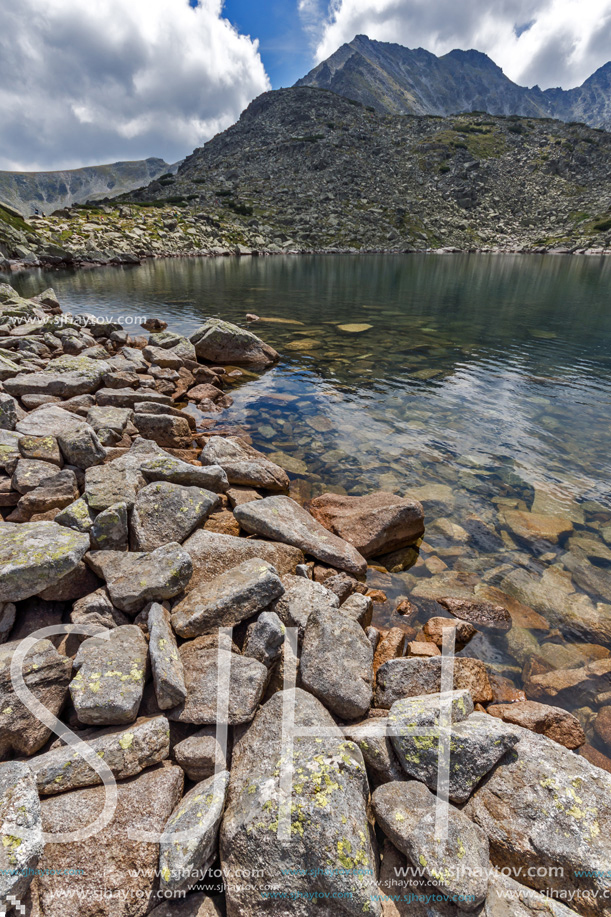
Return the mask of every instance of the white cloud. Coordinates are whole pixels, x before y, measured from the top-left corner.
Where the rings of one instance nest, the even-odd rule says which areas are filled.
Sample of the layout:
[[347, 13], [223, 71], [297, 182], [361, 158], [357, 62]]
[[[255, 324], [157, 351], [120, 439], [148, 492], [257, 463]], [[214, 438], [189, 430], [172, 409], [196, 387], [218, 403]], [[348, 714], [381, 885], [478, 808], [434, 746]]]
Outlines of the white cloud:
[[[443, 54], [455, 48], [480, 50], [488, 54], [512, 80], [523, 85], [539, 84], [543, 88], [562, 85], [565, 89], [578, 85], [611, 58], [611, 0], [447, 0], [331, 0], [326, 13], [317, 23], [315, 56], [317, 61], [325, 59], [344, 43], [351, 41], [356, 34], [366, 34], [372, 39], [399, 43], [412, 48], [422, 47], [437, 54]], [[308, 24], [312, 30], [311, 15]]]
[[253, 97], [271, 88], [258, 52], [258, 42], [239, 33], [222, 15], [222, 0], [201, 0], [196, 9], [185, 0], [16, 0], [1, 0], [0, 11], [0, 169], [57, 169], [118, 160], [160, 156], [174, 162], [233, 122]]

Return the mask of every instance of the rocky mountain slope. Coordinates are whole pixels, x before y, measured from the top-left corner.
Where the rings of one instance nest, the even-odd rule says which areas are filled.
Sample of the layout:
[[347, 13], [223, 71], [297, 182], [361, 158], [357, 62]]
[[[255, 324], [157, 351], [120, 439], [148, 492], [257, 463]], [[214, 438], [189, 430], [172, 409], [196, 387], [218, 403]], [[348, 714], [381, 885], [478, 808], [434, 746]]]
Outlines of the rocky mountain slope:
[[412, 50], [397, 44], [373, 41], [363, 35], [357, 35], [352, 42], [343, 45], [329, 58], [318, 65], [295, 85], [327, 89], [387, 113], [431, 114], [444, 116], [464, 111], [479, 110], [494, 114], [557, 118], [566, 121], [581, 121], [595, 127], [611, 128], [611, 62], [604, 65], [580, 86], [571, 90], [528, 88], [514, 84], [488, 56], [475, 50], [464, 51], [456, 49], [440, 58], [421, 48]]
[[[175, 176], [95, 208], [74, 208], [55, 218], [32, 221], [40, 241], [39, 248], [27, 242], [35, 256], [50, 247], [52, 257], [58, 257], [57, 247], [68, 251], [72, 259], [97, 262], [154, 255], [265, 251], [397, 251], [435, 249], [527, 251], [579, 251], [611, 249], [611, 134], [601, 130], [547, 119], [491, 116], [476, 112], [447, 118], [383, 114], [328, 91], [300, 87], [263, 94], [246, 109], [237, 123], [186, 158]], [[5, 246], [5, 258], [16, 256]]]
[[160, 157], [137, 161], [117, 162], [112, 164], [86, 167], [72, 170], [41, 172], [16, 172], [0, 171], [0, 201], [10, 205], [26, 216], [33, 214], [36, 210], [48, 212], [74, 204], [120, 194], [148, 184], [166, 173], [175, 173], [178, 164], [169, 165]]

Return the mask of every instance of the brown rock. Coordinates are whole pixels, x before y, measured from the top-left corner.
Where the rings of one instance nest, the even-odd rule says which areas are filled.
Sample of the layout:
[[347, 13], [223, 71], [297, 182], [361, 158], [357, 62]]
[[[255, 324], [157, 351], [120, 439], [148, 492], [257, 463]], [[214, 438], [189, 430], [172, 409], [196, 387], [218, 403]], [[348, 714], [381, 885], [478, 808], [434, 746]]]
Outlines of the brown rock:
[[389, 660], [403, 656], [405, 651], [406, 635], [405, 631], [398, 627], [394, 627], [382, 635], [378, 643], [375, 653], [373, 664], [374, 674], [379, 667]]
[[611, 659], [601, 659], [578, 668], [554, 670], [540, 675], [532, 675], [523, 687], [528, 698], [541, 701], [552, 700], [558, 697], [562, 698], [565, 692], [574, 692], [580, 699], [591, 698], [611, 687]]
[[[376, 707], [390, 709], [395, 701], [408, 697], [439, 693], [441, 689], [442, 656], [438, 656], [431, 658], [399, 658], [391, 659], [380, 666], [376, 674], [376, 688], [374, 702]], [[480, 660], [469, 657], [456, 657], [453, 662], [453, 690], [469, 690], [474, 703], [488, 703], [492, 698], [492, 692], [485, 664]]]
[[457, 650], [463, 649], [476, 634], [476, 629], [468, 622], [457, 619], [451, 619], [440, 617], [432, 617], [425, 624], [423, 628], [424, 635], [427, 639], [441, 649], [443, 642], [443, 630], [449, 628], [453, 628], [455, 632], [455, 646]]
[[412, 657], [420, 657], [424, 658], [436, 656], [439, 656], [441, 653], [440, 649], [432, 642], [421, 642], [416, 640], [407, 643], [407, 656]]
[[[117, 785], [118, 796], [117, 807], [109, 824], [93, 837], [66, 843], [47, 843], [39, 864], [33, 890], [38, 900], [43, 917], [100, 917], [111, 914], [115, 917], [143, 917], [156, 902], [155, 896], [159, 881], [155, 877], [159, 855], [158, 840], [140, 840], [130, 836], [130, 830], [150, 833], [154, 839], [159, 837], [173, 809], [181, 799], [184, 777], [182, 770], [174, 766], [159, 766]], [[41, 802], [43, 830], [51, 834], [74, 832], [87, 827], [102, 811], [105, 795], [104, 787], [94, 787], [46, 798]], [[72, 871], [68, 878], [65, 873], [67, 863]]]
[[594, 722], [594, 729], [599, 739], [607, 749], [611, 750], [611, 706], [604, 706], [599, 711]]
[[533, 609], [499, 589], [487, 584], [479, 584], [475, 589], [477, 597], [502, 606], [510, 613], [513, 625], [533, 630], [549, 631], [549, 625], [545, 618]]
[[487, 630], [497, 633], [505, 633], [512, 628], [512, 620], [510, 615], [503, 606], [493, 604], [484, 600], [471, 600], [448, 597], [436, 598], [436, 601], [456, 617], [469, 622], [478, 629]]
[[611, 759], [605, 755], [588, 743], [586, 743], [579, 748], [579, 754], [595, 766], [611, 773]]
[[211, 514], [204, 524], [204, 530], [220, 534], [229, 535], [237, 537], [240, 533], [240, 528], [239, 524], [231, 511], [222, 511]]
[[344, 540], [354, 545], [362, 556], [367, 558], [394, 551], [417, 540], [424, 532], [423, 509], [419, 501], [380, 491], [361, 497], [346, 496], [330, 493], [322, 494], [311, 501], [308, 508], [312, 515], [326, 528]]
[[187, 400], [196, 401], [208, 400], [214, 402], [218, 400], [224, 394], [220, 389], [213, 385], [208, 383], [201, 383], [190, 389], [186, 394]]
[[576, 749], [585, 743], [586, 739], [583, 729], [577, 718], [564, 709], [526, 700], [520, 702], [508, 704], [495, 704], [488, 707], [487, 712], [505, 722], [521, 726], [533, 732], [544, 735], [569, 749]]
[[556, 544], [560, 538], [573, 530], [573, 524], [570, 520], [554, 515], [546, 515], [515, 510], [506, 510], [502, 513], [504, 521], [511, 533], [520, 540], [532, 543], [542, 541]]
[[508, 678], [502, 676], [490, 674], [489, 679], [493, 693], [493, 699], [494, 703], [503, 704], [512, 704], [518, 702], [527, 700], [526, 695], [522, 690], [516, 688], [513, 682]]

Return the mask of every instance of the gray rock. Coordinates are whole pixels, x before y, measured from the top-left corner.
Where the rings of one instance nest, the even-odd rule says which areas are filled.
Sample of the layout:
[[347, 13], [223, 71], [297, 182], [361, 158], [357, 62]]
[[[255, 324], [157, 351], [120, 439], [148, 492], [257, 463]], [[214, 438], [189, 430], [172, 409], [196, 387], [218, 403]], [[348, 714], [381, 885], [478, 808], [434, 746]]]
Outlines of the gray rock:
[[90, 637], [82, 643], [74, 660], [74, 666], [77, 672], [70, 685], [70, 692], [79, 722], [91, 725], [121, 725], [133, 722], [137, 716], [146, 678], [148, 645], [140, 629], [132, 624], [110, 629], [108, 638]]
[[6, 642], [9, 635], [14, 624], [16, 615], [16, 606], [12, 603], [0, 603], [0, 644]]
[[[376, 678], [375, 705], [389, 710], [398, 699], [428, 694], [439, 694], [441, 687], [442, 656], [423, 658], [393, 658], [382, 664], [377, 671]], [[453, 670], [453, 690], [466, 689], [475, 703], [485, 703], [492, 700], [492, 692], [485, 664], [479, 660], [468, 657], [456, 657], [452, 660]]]
[[57, 437], [58, 433], [65, 433], [80, 429], [83, 425], [88, 426], [84, 420], [68, 410], [54, 404], [48, 404], [32, 412], [17, 424], [17, 431], [28, 437], [43, 437], [52, 436]]
[[131, 522], [132, 538], [132, 549], [138, 551], [150, 551], [169, 542], [181, 543], [198, 528], [218, 505], [219, 499], [216, 494], [198, 487], [187, 487], [180, 485], [162, 481], [148, 484], [137, 494]]
[[36, 437], [22, 436], [19, 442], [19, 446], [20, 452], [24, 459], [29, 459], [47, 462], [55, 465], [61, 468], [63, 465], [63, 459], [56, 438], [52, 436]]
[[93, 552], [87, 555], [86, 561], [96, 574], [105, 580], [111, 600], [117, 608], [129, 614], [136, 614], [149, 602], [161, 601], [172, 598], [183, 591], [192, 574], [192, 564], [189, 556], [179, 544], [169, 543], [149, 553], [102, 551]]
[[19, 365], [4, 355], [0, 353], [0, 382], [3, 382], [11, 378], [19, 375]]
[[129, 508], [133, 507], [138, 490], [144, 486], [146, 482], [139, 468], [139, 464], [131, 452], [106, 464], [87, 468], [85, 474], [85, 484], [84, 497], [90, 509], [96, 512], [102, 511], [120, 502], [125, 502]]
[[163, 710], [177, 705], [185, 700], [187, 693], [185, 684], [183, 664], [180, 658], [174, 633], [171, 626], [169, 612], [159, 604], [153, 603], [148, 610], [147, 624], [150, 637], [149, 644], [149, 649], [154, 685], [158, 706]]
[[285, 628], [277, 614], [272, 611], [263, 611], [255, 622], [249, 625], [247, 631], [243, 649], [243, 655], [254, 658], [263, 663], [269, 670], [281, 656], [281, 650], [285, 637]]
[[91, 540], [91, 550], [105, 550], [122, 551], [127, 550], [129, 533], [128, 526], [128, 508], [126, 502], [119, 502], [98, 514], [89, 531]]
[[86, 500], [81, 497], [61, 510], [54, 518], [55, 523], [75, 530], [84, 534], [89, 533], [95, 517], [95, 513], [90, 509]]
[[[194, 486], [220, 493], [224, 492], [228, 486], [227, 478], [223, 470], [217, 466], [202, 467], [189, 464], [178, 459], [158, 448], [157, 451], [147, 456], [143, 456], [140, 465], [141, 471], [147, 482], [164, 481], [185, 486]], [[131, 451], [135, 451], [133, 446]]]
[[[340, 895], [342, 914], [381, 917], [381, 902], [373, 897], [368, 879], [377, 872], [367, 813], [368, 784], [362, 757], [357, 747], [346, 740], [322, 705], [311, 695], [299, 689], [275, 694], [260, 711], [255, 720], [234, 748], [228, 799], [220, 837], [222, 869], [231, 876], [248, 867], [250, 874], [249, 882], [230, 883], [227, 888], [227, 909], [229, 917], [246, 914], [250, 917], [266, 917], [279, 906], [261, 893], [273, 891], [282, 896], [282, 917], [310, 917], [312, 910], [311, 894], [314, 888], [319, 895], [316, 911], [319, 917], [338, 917], [337, 901]], [[296, 728], [320, 728], [322, 735], [294, 739], [292, 794], [289, 799], [281, 782], [287, 749], [282, 733], [283, 701], [288, 701], [294, 711]], [[286, 820], [291, 834], [286, 838], [283, 829]], [[335, 896], [325, 903], [324, 894]]]
[[439, 737], [434, 732], [439, 726], [442, 702], [451, 705], [451, 731], [449, 735], [449, 797], [453, 802], [464, 803], [480, 781], [518, 741], [518, 737], [505, 726], [497, 727], [489, 715], [474, 712], [471, 698], [467, 691], [457, 691], [443, 695], [428, 695], [400, 700], [393, 704], [388, 719], [393, 747], [404, 771], [410, 777], [423, 782], [432, 790], [437, 790], [440, 747]]
[[226, 769], [226, 757], [216, 736], [216, 726], [205, 726], [193, 735], [188, 737], [175, 745], [173, 751], [173, 756], [177, 764], [181, 766], [190, 780], [197, 783], [211, 776], [217, 767], [221, 770]]
[[287, 574], [282, 577], [286, 593], [274, 604], [274, 610], [286, 627], [298, 627], [300, 641], [303, 637], [308, 618], [314, 609], [339, 609], [339, 599], [323, 585], [298, 575]]
[[2, 841], [0, 848], [0, 900], [2, 908], [6, 907], [8, 895], [20, 900], [25, 897], [44, 847], [42, 833], [41, 810], [35, 781], [27, 764], [21, 762], [13, 761], [0, 764], [0, 834]]
[[[18, 755], [32, 755], [43, 746], [51, 734], [51, 730], [21, 702], [14, 690], [10, 672], [13, 656], [22, 641], [18, 640], [0, 646], [0, 758], [6, 759], [12, 751]], [[25, 686], [50, 713], [57, 717], [66, 699], [71, 673], [71, 660], [59, 653], [49, 639], [38, 640], [26, 656], [22, 670]]]
[[101, 385], [104, 374], [110, 370], [109, 364], [101, 360], [92, 360], [86, 357], [66, 355], [50, 361], [44, 372], [30, 373], [22, 373], [4, 381], [5, 390], [10, 394], [18, 396], [26, 394], [45, 394], [56, 395], [62, 398], [68, 398], [78, 395], [95, 392]]
[[279, 356], [276, 351], [251, 332], [241, 329], [237, 325], [218, 319], [210, 318], [189, 338], [194, 347], [198, 358], [214, 364], [249, 364], [268, 365], [278, 360]]
[[64, 459], [69, 464], [82, 469], [86, 469], [102, 463], [106, 456], [106, 450], [93, 429], [87, 423], [82, 423], [79, 427], [62, 432], [60, 431], [56, 433], [57, 440]]
[[518, 726], [511, 726], [521, 739], [507, 758], [475, 792], [463, 810], [489, 836], [492, 864], [521, 870], [520, 875], [527, 873], [532, 887], [541, 891], [550, 890], [563, 894], [575, 892], [580, 912], [588, 917], [601, 914], [600, 905], [595, 896], [609, 891], [608, 867], [611, 860], [611, 775], [544, 736], [537, 735]]
[[43, 484], [58, 473], [58, 467], [54, 464], [47, 462], [22, 458], [18, 462], [12, 477], [12, 488], [21, 494], [25, 494]]
[[405, 775], [393, 749], [390, 738], [387, 733], [388, 717], [375, 716], [356, 724], [344, 727], [344, 733], [348, 739], [358, 745], [363, 756], [370, 779], [376, 786], [385, 783], [404, 780]]
[[34, 595], [55, 584], [74, 569], [89, 548], [89, 537], [51, 522], [29, 522], [21, 524], [0, 523], [0, 602], [16, 602]]
[[218, 834], [223, 813], [229, 780], [229, 771], [223, 771], [197, 785], [184, 796], [170, 817], [161, 838], [159, 864], [161, 878], [160, 889], [164, 891], [187, 891], [200, 881], [217, 856]]
[[[108, 912], [109, 901], [116, 917], [143, 917], [156, 899], [158, 884], [157, 872], [159, 852], [158, 840], [171, 813], [181, 797], [184, 780], [183, 772], [175, 766], [159, 766], [145, 770], [136, 777], [119, 782], [117, 786], [117, 806], [110, 822], [105, 828], [81, 840], [48, 842], [39, 865], [40, 873], [35, 880], [40, 912], [45, 917], [99, 917]], [[85, 831], [103, 810], [105, 787], [89, 787], [42, 799], [43, 829], [50, 834]], [[67, 879], [65, 871], [68, 862], [73, 873]]]
[[133, 417], [133, 411], [128, 408], [123, 408], [108, 406], [94, 406], [89, 411], [87, 415], [87, 422], [97, 433], [101, 430], [111, 430], [121, 436], [127, 424]]
[[156, 442], [159, 446], [178, 447], [190, 445], [191, 439], [191, 429], [186, 417], [177, 417], [170, 414], [155, 415], [148, 413], [139, 413], [137, 409], [132, 421], [141, 435]]
[[487, 837], [484, 832], [471, 822], [463, 813], [452, 806], [448, 806], [447, 838], [441, 842], [436, 839], [436, 798], [424, 785], [415, 781], [387, 783], [377, 788], [372, 797], [376, 820], [389, 839], [408, 859], [414, 867], [420, 867], [425, 878], [434, 884], [441, 893], [457, 903], [466, 912], [474, 911], [484, 900], [487, 893], [489, 862]]
[[232, 626], [260, 612], [283, 594], [284, 588], [275, 568], [260, 558], [252, 558], [205, 584], [205, 588], [193, 590], [175, 605], [172, 612], [172, 625], [177, 634], [184, 638], [194, 637], [215, 630], [220, 627]]
[[368, 596], [363, 595], [359, 593], [355, 593], [340, 605], [340, 611], [354, 620], [365, 630], [371, 623], [373, 612], [373, 600]]
[[542, 895], [520, 884], [510, 877], [494, 870], [489, 877], [488, 892], [483, 917], [575, 917], [576, 912], [548, 895]]
[[231, 439], [213, 435], [208, 441], [201, 453], [200, 459], [204, 465], [217, 465], [223, 468], [230, 484], [264, 488], [273, 491], [287, 491], [290, 483], [287, 473], [281, 467], [271, 461], [267, 457], [239, 439]]
[[272, 496], [259, 501], [255, 501], [237, 506], [234, 510], [234, 514], [243, 529], [249, 533], [263, 536], [297, 547], [304, 552], [331, 566], [359, 575], [366, 571], [367, 563], [352, 545], [333, 535], [319, 523], [294, 501], [286, 496]]
[[0, 392], [0, 429], [9, 430], [15, 430], [15, 426], [18, 421], [21, 410], [15, 400], [8, 394]]
[[175, 900], [165, 902], [154, 908], [150, 913], [150, 917], [225, 917], [221, 904], [217, 898], [211, 898], [200, 892], [190, 894], [184, 898], [179, 898]]
[[[217, 723], [217, 701], [219, 678], [223, 681], [227, 675], [229, 684], [228, 705], [228, 722], [232, 725], [248, 722], [252, 719], [261, 700], [268, 678], [268, 670], [263, 664], [254, 659], [238, 655], [225, 649], [210, 648], [210, 638], [205, 636], [183, 644], [178, 650], [184, 669], [187, 697], [184, 702], [166, 711], [169, 720], [200, 725]], [[223, 695], [221, 703], [226, 703]]]
[[107, 630], [130, 623], [128, 618], [120, 611], [114, 607], [105, 588], [101, 588], [75, 601], [69, 617], [74, 624], [100, 627]]
[[303, 686], [325, 704], [328, 709], [344, 719], [354, 719], [367, 713], [372, 699], [373, 667], [373, 649], [363, 630], [357, 622], [333, 609], [315, 609], [310, 613], [306, 626], [300, 663], [300, 673]]
[[[143, 770], [168, 758], [170, 745], [169, 723], [163, 716], [151, 718], [141, 718], [127, 728], [114, 728], [97, 731], [83, 736], [92, 752], [101, 758], [118, 780], [135, 776]], [[30, 765], [40, 796], [54, 795], [87, 786], [102, 784], [101, 777], [82, 755], [66, 744], [31, 759]]]
[[172, 406], [172, 401], [170, 397], [147, 388], [145, 389], [134, 390], [130, 388], [102, 388], [97, 391], [96, 396], [96, 402], [98, 406], [134, 409], [137, 404], [143, 402], [149, 402], [153, 401], [157, 403]]

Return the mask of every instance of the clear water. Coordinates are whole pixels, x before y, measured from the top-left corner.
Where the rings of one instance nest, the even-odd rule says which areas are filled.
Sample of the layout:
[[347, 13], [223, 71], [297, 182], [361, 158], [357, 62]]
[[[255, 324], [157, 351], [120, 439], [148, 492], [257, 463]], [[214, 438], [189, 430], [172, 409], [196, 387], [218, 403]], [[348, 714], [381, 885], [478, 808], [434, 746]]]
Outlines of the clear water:
[[[119, 317], [156, 316], [189, 334], [209, 315], [242, 323], [249, 311], [261, 317], [252, 328], [283, 355], [280, 363], [260, 377], [246, 374], [233, 386], [234, 407], [214, 418], [218, 429], [247, 432], [255, 445], [291, 470], [293, 496], [303, 502], [327, 488], [356, 495], [380, 488], [406, 495], [432, 485], [444, 485], [442, 492], [424, 490], [427, 530], [420, 554], [393, 558], [386, 565], [396, 572], [371, 571], [370, 582], [385, 591], [389, 600], [377, 608], [378, 623], [401, 623], [393, 611], [397, 597], [417, 593], [422, 615], [431, 614], [430, 594], [469, 594], [477, 583], [500, 588], [544, 614], [553, 632], [515, 630], [510, 640], [479, 635], [464, 652], [485, 657], [499, 674], [520, 685], [524, 659], [538, 652], [533, 635], [547, 664], [560, 669], [609, 654], [604, 636], [611, 628], [611, 262], [605, 258], [537, 256], [315, 256], [156, 261], [133, 268], [110, 268], [77, 272], [32, 272], [11, 278], [24, 294], [32, 295], [52, 284], [64, 309]], [[504, 513], [515, 509], [568, 519], [574, 528], [553, 541], [526, 541], [512, 532]], [[578, 622], [580, 607], [595, 624], [584, 632]], [[584, 706], [577, 694], [558, 699], [567, 706]], [[526, 590], [511, 577], [521, 570], [529, 576]], [[370, 326], [358, 331], [340, 329], [342, 325]], [[571, 575], [570, 567], [580, 563], [582, 576]]]

